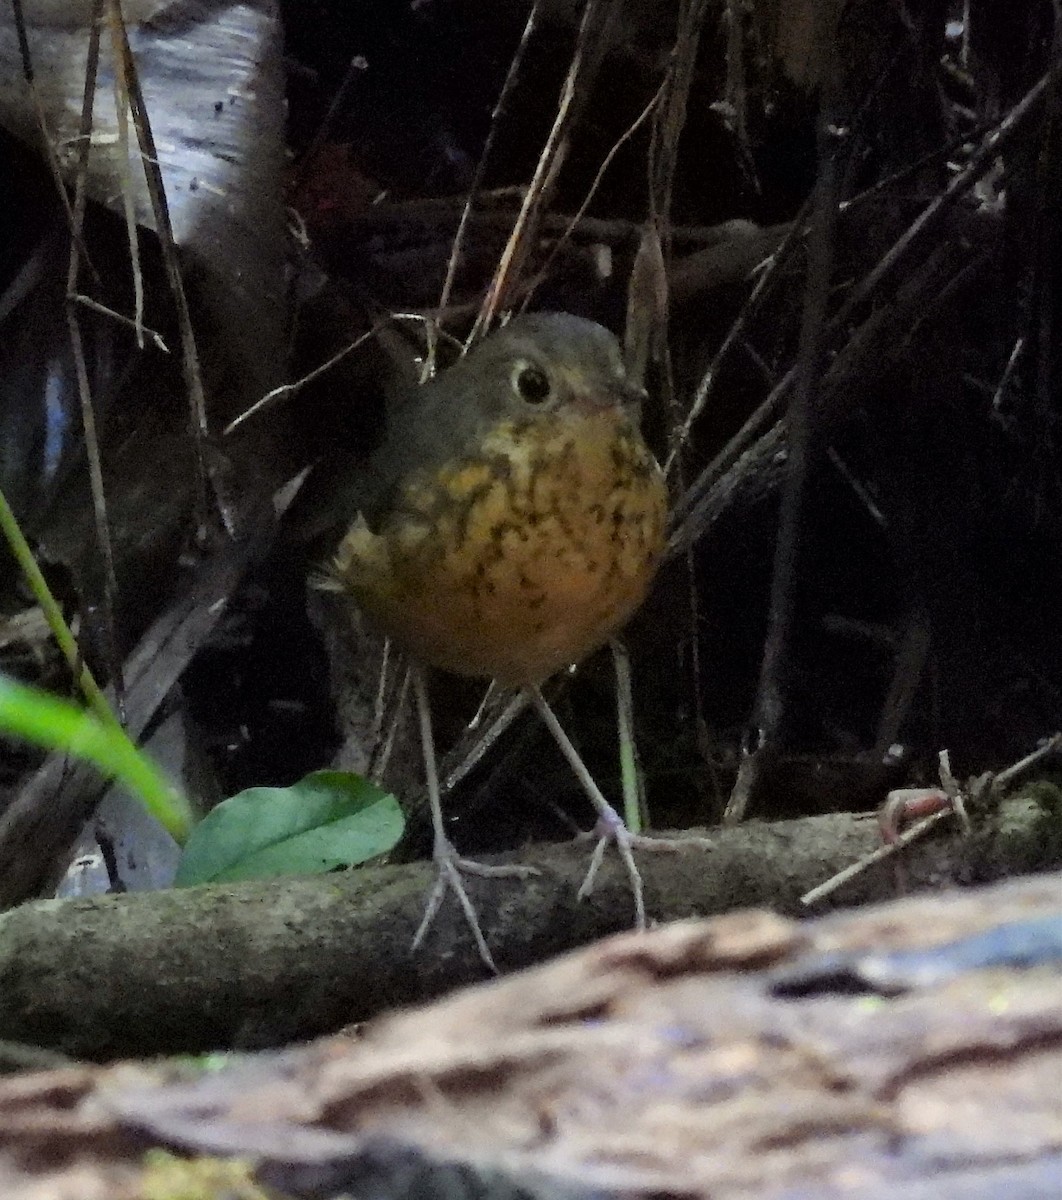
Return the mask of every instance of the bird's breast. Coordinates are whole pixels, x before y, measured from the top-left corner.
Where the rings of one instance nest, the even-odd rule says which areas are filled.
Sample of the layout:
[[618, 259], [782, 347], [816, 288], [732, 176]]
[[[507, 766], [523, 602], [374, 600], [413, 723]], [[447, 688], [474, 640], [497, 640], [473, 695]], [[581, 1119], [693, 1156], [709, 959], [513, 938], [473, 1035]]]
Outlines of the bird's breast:
[[626, 621], [645, 596], [663, 551], [667, 494], [660, 469], [633, 422], [617, 409], [508, 422], [491, 431], [475, 450], [432, 472], [411, 475], [373, 534], [362, 522], [343, 540], [334, 563], [336, 576], [379, 627], [420, 660], [465, 675], [490, 677], [515, 685], [537, 682], [602, 645]]

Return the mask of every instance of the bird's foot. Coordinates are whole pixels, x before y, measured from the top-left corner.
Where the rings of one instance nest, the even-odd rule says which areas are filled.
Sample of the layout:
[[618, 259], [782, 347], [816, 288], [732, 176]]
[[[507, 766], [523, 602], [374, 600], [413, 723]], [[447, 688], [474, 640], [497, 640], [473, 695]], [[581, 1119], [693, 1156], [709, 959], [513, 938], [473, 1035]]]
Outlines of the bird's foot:
[[428, 899], [423, 917], [412, 944], [413, 951], [419, 947], [439, 910], [447, 890], [451, 890], [460, 904], [467, 923], [472, 933], [481, 959], [492, 972], [497, 974], [498, 970], [485, 940], [475, 908], [461, 878], [462, 873], [486, 877], [501, 877], [524, 878], [538, 874], [537, 868], [520, 864], [490, 865], [460, 857], [451, 843], [446, 840], [438, 840], [433, 853], [437, 876]]
[[656, 852], [676, 852], [691, 846], [702, 849], [713, 848], [711, 839], [692, 836], [671, 839], [652, 837], [631, 833], [623, 819], [610, 805], [600, 815], [593, 831], [579, 835], [578, 840], [596, 839], [587, 873], [576, 897], [581, 901], [592, 892], [597, 874], [609, 845], [614, 843], [619, 853], [630, 881], [635, 907], [635, 928], [643, 931], [646, 927], [643, 879], [634, 858], [633, 850]]

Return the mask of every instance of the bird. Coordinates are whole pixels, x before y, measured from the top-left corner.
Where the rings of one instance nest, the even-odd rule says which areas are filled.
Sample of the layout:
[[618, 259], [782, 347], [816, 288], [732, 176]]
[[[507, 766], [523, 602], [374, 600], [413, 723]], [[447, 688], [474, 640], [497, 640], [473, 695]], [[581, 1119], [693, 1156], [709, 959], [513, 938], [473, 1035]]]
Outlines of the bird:
[[355, 604], [375, 627], [406, 653], [411, 664], [433, 828], [436, 880], [413, 945], [419, 946], [448, 890], [457, 895], [484, 963], [496, 970], [461, 874], [525, 876], [536, 872], [527, 866], [489, 866], [461, 857], [445, 834], [424, 668], [432, 667], [525, 691], [575, 770], [598, 813], [598, 850], [580, 895], [585, 893], [608, 842], [618, 844], [635, 892], [637, 919], [644, 924], [641, 878], [630, 849], [649, 840], [631, 833], [592, 779], [543, 696], [542, 683], [610, 641], [644, 600], [664, 552], [668, 506], [665, 478], [639, 427], [645, 389], [627, 376], [618, 339], [604, 325], [571, 314], [538, 312], [515, 316], [425, 383], [408, 389], [390, 404], [381, 444], [360, 470], [332, 474], [328, 507], [340, 537], [315, 583]]

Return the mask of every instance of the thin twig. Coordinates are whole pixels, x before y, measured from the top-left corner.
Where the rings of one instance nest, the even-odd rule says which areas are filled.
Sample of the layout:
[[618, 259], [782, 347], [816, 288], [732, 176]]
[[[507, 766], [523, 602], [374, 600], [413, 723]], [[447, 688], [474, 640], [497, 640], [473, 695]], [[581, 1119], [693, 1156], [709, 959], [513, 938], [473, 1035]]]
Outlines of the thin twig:
[[481, 732], [477, 738], [441, 782], [441, 789], [444, 795], [454, 789], [460, 781], [470, 773], [513, 722], [531, 704], [528, 696], [522, 691], [513, 694], [499, 713]]
[[570, 65], [563, 84], [556, 115], [515, 223], [488, 288], [481, 309], [468, 338], [469, 345], [490, 328], [498, 312], [503, 309], [516, 283], [534, 237], [539, 212], [545, 207], [560, 169], [567, 155], [569, 133], [574, 120], [577, 82], [581, 83], [585, 63], [600, 49], [593, 45], [591, 32], [599, 27], [598, 14], [605, 0], [587, 0], [582, 16]]
[[[115, 19], [114, 34], [116, 59], [115, 71], [122, 74], [138, 139], [145, 182], [165, 269], [174, 303], [181, 344], [181, 365], [190, 410], [198, 485], [196, 497], [201, 527], [205, 525], [209, 487], [214, 481], [207, 464], [206, 445], [210, 435], [198, 348], [176, 243], [156, 145], [125, 23], [119, 11]], [[215, 505], [226, 527], [232, 532], [232, 520], [218, 490], [214, 488]]]
[[594, 220], [586, 217], [586, 213], [609, 167], [620, 150], [635, 134], [654, 112], [663, 94], [663, 82], [643, 110], [608, 151], [575, 214], [569, 218], [563, 218], [558, 214], [544, 214], [542, 220], [543, 225], [561, 220], [567, 220], [560, 235], [553, 245], [521, 305], [521, 310], [526, 308], [535, 287], [548, 276], [551, 268], [559, 253], [572, 239], [577, 231], [592, 237], [597, 234], [619, 232], [624, 240], [631, 240], [638, 235], [642, 227], [632, 222]]
[[862, 873], [877, 862], [884, 861], [924, 835], [930, 829], [944, 819], [952, 815], [952, 809], [946, 808], [933, 814], [897, 835], [895, 841], [883, 845], [836, 874], [826, 881], [804, 894], [800, 899], [801, 906], [809, 907], [831, 894], [851, 879]]
[[98, 313], [123, 326], [147, 337], [157, 349], [164, 353], [169, 353], [169, 349], [161, 335], [153, 329], [144, 325], [141, 321], [128, 317], [82, 293], [77, 293], [67, 298], [82, 307]]
[[991, 787], [993, 794], [999, 795], [1009, 787], [1015, 780], [1041, 761], [1062, 751], [1062, 732], [1057, 732], [1048, 738], [1034, 751], [994, 776]]
[[[786, 261], [791, 250], [798, 240], [804, 236], [811, 203], [810, 197], [804, 204], [791, 224], [781, 244], [768, 258], [753, 288], [697, 385], [689, 412], [677, 434], [673, 436], [664, 468], [665, 474], [669, 475], [690, 436], [693, 426], [706, 407], [723, 360], [742, 335], [765, 297], [782, 263]], [[772, 411], [755, 412], [756, 425], [750, 430], [748, 421], [720, 454], [726, 454], [739, 437], [744, 440], [737, 445], [747, 445], [773, 422], [781, 408], [780, 402], [772, 406]], [[699, 484], [699, 480], [681, 501], [685, 506]], [[738, 454], [729, 459], [735, 462]]]
[[[103, 564], [103, 609], [108, 663], [120, 718], [125, 719], [125, 690], [116, 637], [117, 580], [93, 401], [75, 297], [79, 292], [78, 282], [80, 262], [79, 239], [72, 239], [67, 272], [65, 314], [75, 371], [86, 449], [96, 537]], [[79, 155], [73, 210], [74, 225], [79, 232], [83, 232], [87, 199], [87, 185], [94, 103], [98, 66], [100, 30], [103, 0], [95, 0], [86, 61], [86, 72], [81, 113]]]
[[[537, 24], [542, 0], [534, 0], [528, 15], [521, 38], [514, 53], [491, 117], [490, 127], [463, 205], [452, 245], [438, 307], [440, 312], [445, 312], [450, 302], [454, 281], [473, 207], [480, 191], [488, 159], [508, 103], [519, 76], [519, 71]], [[436, 345], [434, 327], [428, 323], [428, 350], [425, 361], [425, 379], [434, 374]]]
[[[138, 347], [143, 348], [144, 283], [140, 252], [139, 232], [136, 218], [133, 181], [130, 169], [131, 151], [129, 133], [129, 119], [130, 104], [126, 77], [121, 69], [115, 69], [113, 79], [113, 89], [118, 140], [117, 144], [121, 152], [121, 196], [134, 292], [135, 327]], [[109, 0], [107, 11], [107, 23], [111, 38], [113, 58], [116, 64], [121, 63], [122, 12], [118, 0]]]
[[[650, 361], [659, 361], [661, 389], [672, 428], [678, 421], [678, 407], [667, 335], [670, 307], [667, 266], [672, 256], [671, 211], [679, 144], [685, 124], [702, 29], [707, 11], [707, 0], [683, 0], [678, 12], [675, 40], [662, 87], [664, 97], [654, 112], [648, 155], [648, 213], [632, 275], [625, 340], [625, 356], [637, 382], [643, 382]], [[636, 294], [636, 282], [651, 307], [649, 311], [639, 311]]]
[[92, 261], [75, 220], [52, 135], [48, 127], [44, 108], [37, 87], [29, 47], [22, 0], [12, 0], [13, 13], [23, 75], [32, 105], [40, 136], [41, 147], [55, 187], [55, 192], [61, 203], [71, 237], [77, 242], [84, 264], [97, 284], [101, 282], [99, 273]]
[[367, 774], [374, 783], [381, 783], [388, 766], [405, 706], [412, 677], [411, 670], [407, 665], [402, 671], [401, 681], [390, 707], [390, 718], [387, 722], [386, 734], [383, 730], [383, 723], [387, 714], [383, 703], [383, 693], [385, 689], [387, 667], [391, 645], [390, 639], [385, 639], [384, 652], [379, 678], [379, 688], [375, 704], [372, 737], [372, 752]]
[[790, 646], [803, 543], [802, 526], [806, 491], [813, 467], [823, 450], [821, 411], [815, 401], [822, 373], [827, 309], [834, 258], [834, 241], [841, 172], [840, 163], [843, 143], [837, 132], [838, 72], [835, 22], [823, 17], [815, 26], [815, 42], [825, 53], [823, 97], [818, 123], [819, 169], [815, 187], [808, 264], [798, 355], [793, 369], [795, 376], [794, 392], [788, 415], [790, 454], [781, 500], [770, 593], [767, 629], [752, 718], [757, 741], [751, 752], [743, 754], [735, 784], [722, 816], [724, 825], [742, 821], [765, 770], [776, 756], [788, 710], [784, 670]]
[[229, 436], [246, 421], [278, 403], [289, 400], [303, 388], [327, 372], [377, 333], [387, 321], [379, 321], [370, 329], [327, 360], [297, 380], [273, 388], [227, 425], [223, 431], [223, 436]]
[[[1042, 98], [1048, 83], [1044, 75], [984, 140], [963, 171], [954, 176], [942, 193], [931, 201], [848, 297], [826, 327], [826, 336], [833, 336], [843, 329], [857, 306], [868, 300], [912, 245], [919, 234], [924, 234], [936, 224], [960, 196], [992, 168], [1000, 152]], [[790, 368], [757, 409], [675, 504], [671, 548], [673, 553], [688, 545], [698, 506], [712, 487], [777, 421], [783, 410], [785, 400], [796, 379], [796, 369]]]
[[350, 60], [341, 82], [298, 164], [292, 190], [300, 192], [310, 170], [314, 165], [318, 154], [332, 130], [334, 121], [346, 98], [352, 83], [359, 73], [365, 70], [367, 65], [364, 58], [356, 54]]
[[[964, 836], [970, 836], [972, 826], [966, 810], [964, 792], [952, 775], [947, 750], [940, 753], [940, 773], [941, 785], [951, 803], [918, 822], [886, 843], [853, 863], [801, 897], [801, 904], [807, 907], [826, 897], [876, 863], [885, 860], [920, 838], [935, 825], [949, 816], [956, 815], [962, 826]], [[998, 799], [1014, 781], [1038, 763], [1062, 750], [1062, 733], [1054, 733], [1035, 750], [996, 775], [985, 779], [988, 792]], [[979, 789], [974, 787], [975, 798]]]

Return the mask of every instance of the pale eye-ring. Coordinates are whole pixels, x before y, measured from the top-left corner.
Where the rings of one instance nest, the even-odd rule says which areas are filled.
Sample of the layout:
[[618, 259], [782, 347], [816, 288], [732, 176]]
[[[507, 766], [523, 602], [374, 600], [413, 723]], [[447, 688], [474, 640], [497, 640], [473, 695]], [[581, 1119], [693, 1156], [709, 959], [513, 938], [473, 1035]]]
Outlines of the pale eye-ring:
[[535, 406], [543, 404], [550, 398], [552, 389], [549, 378], [543, 369], [523, 360], [514, 367], [512, 379], [514, 388], [519, 396], [527, 403]]

